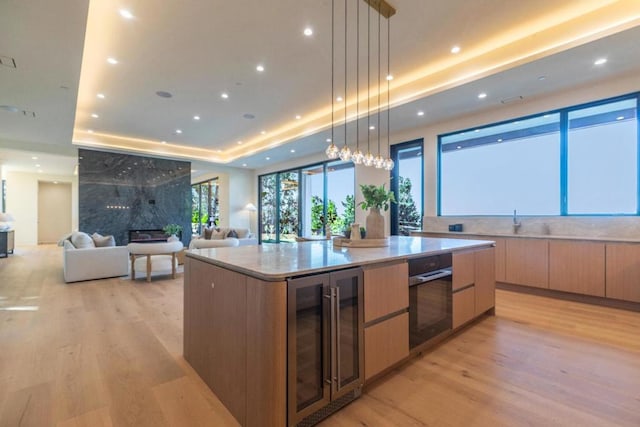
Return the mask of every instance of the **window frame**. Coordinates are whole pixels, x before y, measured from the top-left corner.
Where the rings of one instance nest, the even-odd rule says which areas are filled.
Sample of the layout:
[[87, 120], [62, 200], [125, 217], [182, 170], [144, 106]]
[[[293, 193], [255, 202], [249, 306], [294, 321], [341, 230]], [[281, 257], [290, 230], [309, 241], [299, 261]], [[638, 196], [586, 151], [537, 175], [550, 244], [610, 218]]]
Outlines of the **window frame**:
[[[601, 216], [606, 217], [625, 217], [640, 216], [640, 91], [622, 95], [561, 108], [509, 119], [480, 126], [476, 126], [438, 135], [437, 144], [437, 193], [436, 198], [437, 216], [442, 217], [499, 217], [511, 215], [482, 215], [478, 214], [458, 215], [442, 215], [442, 140], [446, 137], [479, 129], [484, 129], [542, 116], [548, 114], [560, 114], [560, 139], [559, 143], [560, 157], [560, 196], [559, 215], [531, 215], [538, 217], [554, 217], [558, 216], [585, 217]], [[635, 213], [568, 213], [568, 165], [569, 125], [568, 118], [570, 112], [631, 99], [636, 99], [636, 143], [637, 149], [636, 168], [637, 204]]]
[[[413, 140], [391, 145], [390, 150], [390, 156], [394, 162], [395, 166], [390, 173], [390, 189], [396, 197], [397, 201], [399, 201], [399, 162], [398, 155], [399, 151], [409, 148], [420, 147], [422, 154], [420, 188], [421, 200], [420, 209], [421, 223], [423, 222], [425, 201], [424, 192], [425, 185], [424, 162], [425, 157], [424, 152], [424, 138], [419, 138]], [[391, 235], [398, 235], [399, 231], [398, 216], [398, 204], [391, 204], [390, 213], [391, 226], [390, 231]]]

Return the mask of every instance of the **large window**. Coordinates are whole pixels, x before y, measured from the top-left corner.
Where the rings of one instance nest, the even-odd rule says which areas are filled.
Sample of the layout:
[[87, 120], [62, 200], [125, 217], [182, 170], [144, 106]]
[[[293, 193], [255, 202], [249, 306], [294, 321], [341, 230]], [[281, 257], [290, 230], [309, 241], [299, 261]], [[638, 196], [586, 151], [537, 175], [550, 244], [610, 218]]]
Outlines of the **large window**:
[[580, 106], [441, 136], [439, 140], [439, 215], [512, 215], [514, 210], [523, 215], [634, 214], [638, 213], [638, 143], [637, 108], [638, 94]]
[[397, 204], [391, 204], [391, 235], [410, 235], [411, 231], [418, 231], [422, 229], [423, 204], [423, 139], [392, 145], [391, 150], [391, 156], [396, 165], [392, 171], [391, 188], [397, 199]]
[[192, 232], [202, 234], [202, 227], [208, 224], [213, 224], [217, 225], [219, 221], [219, 186], [216, 177], [214, 179], [196, 184], [192, 185]]
[[324, 234], [326, 223], [334, 233], [340, 233], [354, 221], [355, 210], [354, 197], [354, 184], [355, 180], [354, 167], [351, 162], [336, 161], [323, 163], [301, 168], [264, 175], [259, 178], [260, 196], [259, 208], [260, 214], [260, 237], [262, 242], [293, 242], [297, 236], [318, 236]]

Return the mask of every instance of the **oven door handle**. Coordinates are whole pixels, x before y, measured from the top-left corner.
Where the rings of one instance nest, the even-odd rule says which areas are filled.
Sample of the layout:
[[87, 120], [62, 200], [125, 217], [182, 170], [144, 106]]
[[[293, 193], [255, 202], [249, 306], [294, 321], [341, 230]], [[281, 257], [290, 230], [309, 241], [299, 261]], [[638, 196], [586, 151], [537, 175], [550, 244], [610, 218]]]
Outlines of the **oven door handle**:
[[446, 277], [452, 276], [452, 272], [449, 268], [445, 270], [441, 270], [433, 273], [428, 273], [421, 275], [414, 276], [410, 277], [409, 287], [420, 285], [428, 282]]

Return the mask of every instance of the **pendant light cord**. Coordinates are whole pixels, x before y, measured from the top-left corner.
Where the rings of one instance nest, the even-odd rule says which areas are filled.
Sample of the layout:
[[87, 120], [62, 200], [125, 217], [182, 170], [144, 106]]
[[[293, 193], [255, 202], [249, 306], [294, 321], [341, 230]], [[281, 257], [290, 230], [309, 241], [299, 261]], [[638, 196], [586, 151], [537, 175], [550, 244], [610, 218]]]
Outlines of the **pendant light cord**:
[[344, 46], [344, 94], [343, 98], [344, 106], [344, 118], [345, 116], [344, 125], [344, 146], [347, 147], [347, 44], [348, 46], [347, 39], [347, 3], [348, 0], [345, 0], [344, 24], [344, 28], [345, 32], [344, 35], [345, 39]]
[[387, 137], [388, 155], [389, 160], [390, 158], [390, 80], [391, 76], [390, 65], [390, 18], [387, 18], [387, 79]]
[[378, 77], [377, 84], [378, 88], [377, 103], [377, 124], [378, 130], [377, 128], [378, 150], [378, 156], [380, 156], [381, 149], [380, 140], [380, 129], [381, 125], [380, 118], [380, 90], [381, 84], [380, 80], [381, 74], [381, 15], [379, 12], [378, 17]]
[[359, 42], [360, 20], [360, 1], [357, 1], [357, 23], [356, 30], [357, 28], [356, 41], [356, 152], [359, 153]]
[[370, 92], [370, 20], [371, 6], [369, 6], [368, 12], [367, 37], [367, 57], [368, 61], [367, 66], [367, 151], [367, 155], [370, 154]]
[[331, 7], [332, 14], [331, 23], [331, 106], [332, 110], [331, 113], [331, 144], [334, 144], [334, 128], [335, 126], [334, 115], [335, 105], [334, 107], [335, 94], [334, 83], [335, 79], [334, 72], [334, 27], [335, 15], [334, 8], [335, 0], [332, 0]]

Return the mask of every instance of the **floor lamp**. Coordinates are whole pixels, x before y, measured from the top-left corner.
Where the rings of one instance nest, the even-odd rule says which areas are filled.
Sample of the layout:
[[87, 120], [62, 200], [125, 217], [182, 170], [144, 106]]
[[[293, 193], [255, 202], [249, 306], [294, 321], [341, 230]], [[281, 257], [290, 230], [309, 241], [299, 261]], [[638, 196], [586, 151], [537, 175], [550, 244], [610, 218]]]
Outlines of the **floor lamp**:
[[248, 228], [250, 232], [251, 230], [251, 226], [252, 212], [256, 212], [257, 210], [256, 206], [254, 205], [255, 204], [249, 203], [243, 209], [249, 212], [249, 226]]

